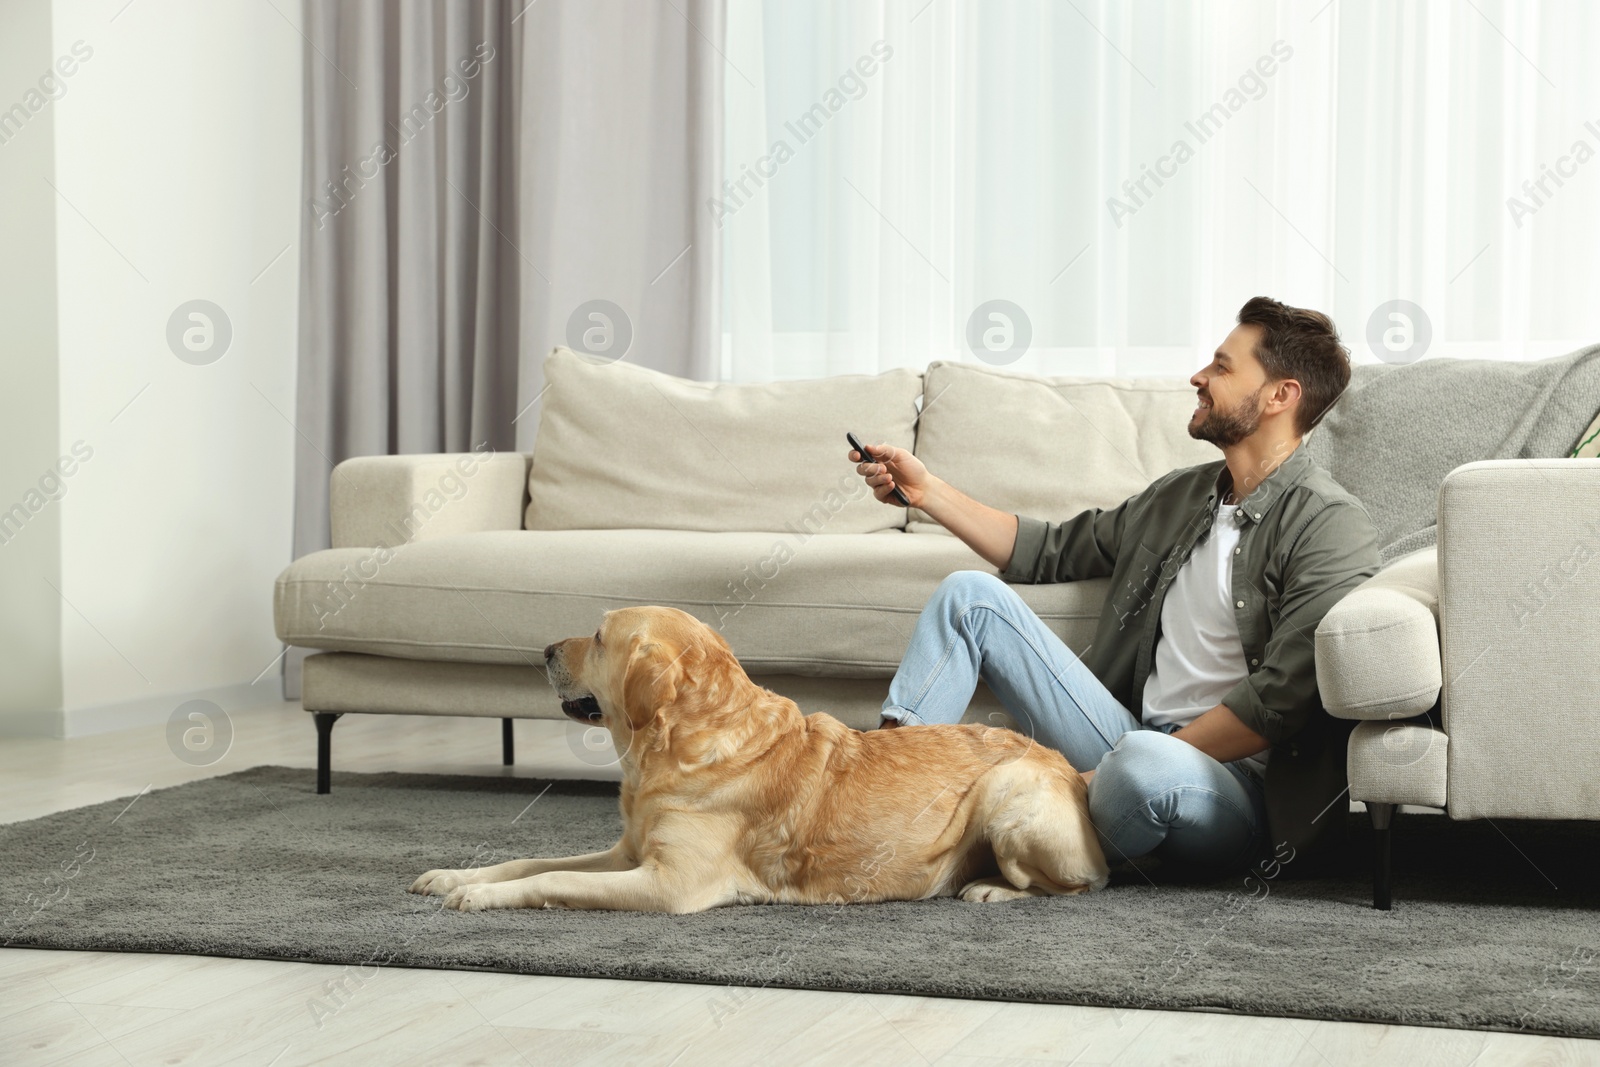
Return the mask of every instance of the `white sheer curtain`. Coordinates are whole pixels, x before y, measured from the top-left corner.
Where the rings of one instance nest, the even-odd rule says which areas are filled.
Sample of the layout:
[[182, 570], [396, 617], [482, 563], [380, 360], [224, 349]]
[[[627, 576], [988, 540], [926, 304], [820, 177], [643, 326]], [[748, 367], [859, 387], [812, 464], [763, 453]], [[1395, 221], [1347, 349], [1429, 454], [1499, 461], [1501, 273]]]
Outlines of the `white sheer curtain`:
[[728, 0], [725, 188], [706, 208], [717, 217], [725, 251], [722, 379], [748, 381], [858, 372], [976, 357], [965, 339], [974, 309], [997, 298], [1020, 307], [1032, 330], [1026, 354], [983, 357], [1037, 374], [1189, 375], [1226, 331], [1243, 300], [1258, 293], [1330, 312], [1358, 362], [1374, 361], [1367, 324], [1387, 301], [1407, 300], [1421, 308], [1433, 338], [1424, 355], [1534, 359], [1600, 341], [1600, 63], [1600, 4], [1569, 2], [1244, 0], [1164, 5], [1088, 0]]

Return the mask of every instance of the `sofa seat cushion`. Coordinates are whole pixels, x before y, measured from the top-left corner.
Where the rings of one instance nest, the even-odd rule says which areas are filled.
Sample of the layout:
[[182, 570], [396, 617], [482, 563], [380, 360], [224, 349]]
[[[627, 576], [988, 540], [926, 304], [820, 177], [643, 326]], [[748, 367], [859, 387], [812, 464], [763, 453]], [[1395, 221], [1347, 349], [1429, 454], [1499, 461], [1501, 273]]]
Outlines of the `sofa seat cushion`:
[[[902, 531], [798, 537], [761, 532], [635, 530], [489, 531], [421, 541], [393, 550], [336, 548], [301, 557], [280, 575], [274, 595], [277, 636], [290, 645], [404, 658], [539, 666], [547, 643], [593, 632], [604, 610], [659, 603], [683, 609], [722, 632], [748, 671], [831, 677], [892, 677], [909, 643], [918, 615], [943, 578], [957, 570], [997, 571], [955, 538], [915, 537]], [[1068, 645], [1080, 651], [1090, 642], [1109, 579], [1013, 588]]]
[[[991, 507], [1050, 521], [1063, 521], [1087, 509], [1114, 507], [1173, 469], [1215, 461], [1221, 456], [1215, 446], [1188, 436], [1187, 425], [1196, 401], [1196, 390], [1183, 379], [1043, 377], [983, 365], [941, 360], [928, 364], [914, 453], [940, 478]], [[908, 528], [912, 533], [949, 533], [920, 509], [911, 508]]]

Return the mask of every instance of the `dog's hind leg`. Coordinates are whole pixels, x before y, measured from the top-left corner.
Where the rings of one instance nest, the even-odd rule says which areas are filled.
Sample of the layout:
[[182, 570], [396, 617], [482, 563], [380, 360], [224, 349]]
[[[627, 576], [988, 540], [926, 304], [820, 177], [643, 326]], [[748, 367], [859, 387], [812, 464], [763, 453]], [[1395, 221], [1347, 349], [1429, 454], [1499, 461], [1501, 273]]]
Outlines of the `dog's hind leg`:
[[1108, 867], [1088, 813], [1083, 784], [1058, 771], [1026, 761], [999, 768], [985, 775], [981, 814], [986, 837], [993, 850], [1000, 877], [975, 880], [962, 887], [958, 894], [963, 900], [992, 902], [1031, 896], [1077, 894], [1101, 888], [1108, 882]]

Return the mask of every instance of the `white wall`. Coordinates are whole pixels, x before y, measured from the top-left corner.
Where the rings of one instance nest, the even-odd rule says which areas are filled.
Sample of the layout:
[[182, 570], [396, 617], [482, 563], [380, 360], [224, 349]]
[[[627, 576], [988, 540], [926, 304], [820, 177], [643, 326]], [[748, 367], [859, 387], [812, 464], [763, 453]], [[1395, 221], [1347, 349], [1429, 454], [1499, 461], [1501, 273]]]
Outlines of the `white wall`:
[[[290, 555], [298, 235], [300, 202], [301, 38], [287, 19], [299, 20], [299, 5], [188, 0], [53, 2], [53, 55], [81, 58], [54, 104], [59, 364], [59, 451], [91, 449], [60, 502], [62, 732], [70, 734], [163, 720], [183, 700], [202, 694], [229, 708], [244, 701], [275, 699], [278, 687], [271, 613], [271, 583]], [[217, 303], [231, 320], [232, 340], [224, 355], [209, 366], [185, 363], [167, 345], [167, 321], [179, 304], [198, 298]]]

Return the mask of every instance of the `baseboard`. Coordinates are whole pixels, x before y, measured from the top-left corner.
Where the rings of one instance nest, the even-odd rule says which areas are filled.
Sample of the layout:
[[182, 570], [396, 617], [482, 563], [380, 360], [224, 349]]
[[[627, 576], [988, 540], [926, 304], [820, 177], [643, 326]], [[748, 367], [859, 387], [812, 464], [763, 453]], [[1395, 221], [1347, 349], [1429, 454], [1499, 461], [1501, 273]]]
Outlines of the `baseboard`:
[[209, 701], [228, 713], [277, 704], [281, 699], [280, 678], [274, 673], [255, 684], [243, 683], [69, 709], [53, 709], [5, 716], [0, 722], [0, 733], [14, 737], [73, 738], [166, 723], [178, 707], [192, 700]]
[[62, 713], [60, 709], [53, 710], [34, 710], [23, 712], [12, 712], [0, 717], [0, 738], [55, 738], [63, 736], [60, 732], [62, 728]]

